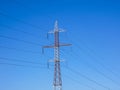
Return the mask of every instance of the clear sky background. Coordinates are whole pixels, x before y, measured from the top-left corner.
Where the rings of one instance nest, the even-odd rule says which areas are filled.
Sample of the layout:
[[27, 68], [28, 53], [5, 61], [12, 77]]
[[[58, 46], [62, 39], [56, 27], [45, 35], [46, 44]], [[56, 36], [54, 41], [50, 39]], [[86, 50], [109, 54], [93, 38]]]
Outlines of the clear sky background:
[[60, 34], [60, 39], [62, 43], [71, 43], [73, 46], [65, 47], [61, 47], [61, 60], [65, 60], [61, 64], [62, 76], [63, 86], [63, 90], [120, 90], [120, 0], [1, 0], [0, 3], [0, 90], [53, 90], [53, 62], [50, 62], [50, 66], [48, 70], [47, 65], [48, 60], [53, 60], [54, 54], [52, 49], [45, 49], [43, 55], [41, 46], [46, 45], [52, 45], [54, 40], [52, 34], [49, 35], [49, 39], [47, 39], [47, 32], [48, 32], [54, 29], [54, 24], [57, 19], [60, 27], [66, 31]]

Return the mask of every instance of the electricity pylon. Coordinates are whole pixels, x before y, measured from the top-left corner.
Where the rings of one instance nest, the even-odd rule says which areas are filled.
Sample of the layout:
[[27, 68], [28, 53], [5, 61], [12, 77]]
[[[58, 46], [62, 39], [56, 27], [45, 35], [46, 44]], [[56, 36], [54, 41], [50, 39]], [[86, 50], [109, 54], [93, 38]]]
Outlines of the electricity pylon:
[[60, 62], [61, 62], [60, 59], [60, 47], [63, 46], [68, 46], [72, 44], [60, 44], [59, 41], [59, 32], [63, 32], [65, 30], [60, 30], [58, 27], [58, 22], [56, 21], [55, 23], [54, 30], [48, 33], [53, 33], [54, 35], [54, 45], [48, 46], [43, 46], [43, 48], [54, 48], [54, 81], [53, 82], [54, 90], [62, 90], [62, 82], [61, 75]]

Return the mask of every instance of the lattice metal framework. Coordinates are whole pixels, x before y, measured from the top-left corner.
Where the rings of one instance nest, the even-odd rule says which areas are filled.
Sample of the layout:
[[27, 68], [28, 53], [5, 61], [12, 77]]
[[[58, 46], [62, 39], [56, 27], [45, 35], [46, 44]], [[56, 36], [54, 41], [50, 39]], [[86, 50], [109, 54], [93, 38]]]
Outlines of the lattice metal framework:
[[54, 45], [50, 46], [43, 46], [43, 48], [54, 48], [54, 81], [53, 82], [54, 90], [62, 90], [62, 81], [61, 74], [60, 61], [60, 53], [59, 49], [61, 49], [58, 47], [63, 46], [68, 46], [72, 44], [60, 44], [59, 41], [59, 32], [63, 32], [65, 30], [60, 30], [58, 27], [58, 23], [56, 20], [55, 24], [54, 29], [55, 30], [48, 33], [53, 33], [54, 35]]

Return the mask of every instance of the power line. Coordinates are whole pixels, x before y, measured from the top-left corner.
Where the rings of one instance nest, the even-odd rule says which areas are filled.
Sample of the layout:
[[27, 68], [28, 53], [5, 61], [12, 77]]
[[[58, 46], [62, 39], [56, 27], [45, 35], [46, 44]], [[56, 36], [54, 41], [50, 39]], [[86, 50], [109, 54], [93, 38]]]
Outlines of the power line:
[[1, 35], [0, 36], [0, 37], [10, 39], [17, 41], [22, 42], [29, 44], [40, 46], [43, 46], [41, 45], [40, 44], [28, 41], [19, 39], [17, 38], [7, 36]]
[[6, 65], [15, 66], [24, 67], [37, 68], [44, 68], [45, 70], [46, 67], [35, 66], [27, 65], [20, 64], [10, 63], [6, 63], [0, 62], [1, 65]]
[[76, 71], [69, 67], [65, 67], [65, 68], [78, 75], [88, 80], [89, 81], [93, 82], [93, 83], [97, 84], [97, 85], [109, 90], [110, 90], [110, 88], [100, 83], [99, 83], [96, 81], [88, 77], [77, 71]]
[[95, 88], [89, 85], [81, 83], [81, 82], [68, 76], [69, 75], [64, 75], [65, 77], [75, 82], [80, 85], [82, 85], [93, 90], [97, 90]]
[[20, 5], [18, 6], [22, 6], [22, 7], [31, 11], [31, 10], [36, 11], [32, 9], [34, 8], [29, 7], [26, 5], [25, 5], [17, 0], [10, 0], [16, 4]]
[[[112, 70], [108, 66], [108, 65], [105, 65], [101, 61], [98, 60], [95, 61], [105, 69], [106, 69], [107, 71], [110, 72], [111, 74], [114, 75], [115, 77], [117, 76], [119, 78], [119, 76]], [[89, 48], [88, 46], [86, 46], [90, 53], [91, 52], [92, 54], [97, 57], [97, 59], [99, 59], [103, 61], [106, 60], [93, 51], [95, 51]], [[95, 58], [95, 57], [92, 57]], [[94, 59], [93, 59], [94, 60]]]
[[[14, 17], [9, 15], [2, 12], [0, 12], [0, 15], [14, 20], [18, 22], [20, 22], [27, 25], [40, 30], [41, 28], [40, 27], [30, 23], [24, 21]], [[1, 8], [1, 10], [2, 10], [2, 9]]]
[[[12, 50], [19, 51], [27, 53], [40, 54], [42, 54], [40, 52], [28, 50], [15, 48], [11, 47], [4, 46], [0, 45], [1, 48], [3, 48]], [[49, 56], [45, 55], [43, 56], [47, 57], [52, 58]]]
[[11, 61], [22, 62], [32, 64], [40, 65], [44, 65], [44, 64], [36, 62], [27, 61], [18, 59], [8, 58], [4, 57], [0, 57], [1, 60]]
[[[85, 63], [81, 62], [86, 65], [88, 67], [95, 71], [102, 76], [107, 79], [110, 80], [111, 82], [114, 83], [115, 85], [120, 86], [120, 84], [114, 80], [112, 78], [106, 75], [107, 75], [100, 71], [96, 68], [94, 66], [90, 66], [88, 62], [84, 61]], [[74, 53], [74, 55], [78, 56], [79, 57], [80, 55], [77, 55], [76, 52], [71, 51]], [[77, 57], [75, 57], [77, 61], [78, 59]], [[73, 56], [71, 53], [72, 56]], [[87, 64], [87, 65], [86, 64]]]
[[11, 47], [4, 46], [0, 45], [1, 48], [9, 49], [12, 50], [24, 52], [29, 53], [40, 54], [40, 52], [31, 51], [31, 50], [19, 49]]
[[[92, 54], [98, 58], [94, 61], [96, 62], [100, 65], [105, 69], [110, 72], [112, 75], [120, 77], [117, 74], [114, 73], [115, 72], [108, 68], [108, 65], [105, 65], [101, 61], [98, 60], [97, 59], [103, 60], [104, 61], [104, 59], [103, 58], [101, 58], [101, 56], [100, 56], [98, 54], [94, 52], [95, 51], [89, 48], [85, 43], [83, 43], [85, 47], [86, 46], [88, 51], [89, 50], [89, 53], [88, 53], [90, 55], [91, 52]], [[79, 45], [77, 46], [79, 48], [81, 47]], [[94, 56], [93, 58], [95, 58]], [[91, 59], [94, 60], [94, 59]], [[91, 56], [92, 57], [92, 56]]]
[[39, 36], [35, 35], [32, 33], [19, 29], [17, 29], [13, 27], [3, 24], [0, 24], [0, 27], [8, 28], [10, 30], [18, 31], [23, 33], [34, 37], [39, 38]]
[[[36, 64], [40, 65], [42, 63], [38, 63], [26, 61], [16, 59], [12, 59], [8, 58], [0, 57], [0, 59], [14, 61], [27, 63]], [[103, 87], [103, 85], [102, 84], [98, 84], [97, 82], [91, 79], [90, 79], [87, 77], [83, 75], [81, 75], [81, 74], [75, 71], [70, 68], [67, 67], [67, 69], [68, 69], [73, 72], [77, 74], [80, 74], [80, 75], [88, 80], [93, 82], [97, 84], [98, 85]], [[0, 63], [1, 64], [9, 65], [20, 66], [28, 67], [41, 68], [41, 67], [28, 66], [24, 65], [17, 64], [9, 63]], [[104, 88], [106, 88], [105, 85]]]
[[[27, 63], [39, 65], [44, 65], [40, 63], [27, 61], [15, 59], [8, 58], [0, 57], [0, 59], [10, 61], [14, 61]], [[0, 64], [6, 65], [10, 65], [15, 66], [25, 67], [38, 68], [46, 68], [44, 67], [39, 67], [28, 65], [30, 66], [26, 65], [28, 66], [21, 64], [23, 65], [19, 64], [7, 63], [2, 63], [4, 62], [1, 63], [0, 61]], [[82, 85], [92, 89], [92, 90], [96, 90], [96, 89], [88, 85], [81, 83], [77, 80], [74, 79], [66, 75], [63, 76], [67, 76], [65, 77], [79, 84], [80, 83], [80, 85]]]
[[[109, 90], [110, 90], [110, 88], [100, 83], [99, 83], [96, 81], [84, 75], [83, 74], [72, 69], [67, 66], [67, 68], [65, 65], [65, 68], [78, 75], [81, 76], [86, 79], [98, 85], [99, 86], [100, 86]], [[74, 52], [74, 54], [75, 54], [75, 53]]]
[[[120, 84], [114, 80], [113, 79], [102, 72], [98, 70], [98, 69], [93, 66], [91, 66], [88, 64], [89, 63], [85, 61], [85, 64], [87, 64], [87, 66], [95, 71], [107, 79], [111, 81], [113, 81], [111, 82], [119, 86], [120, 86]], [[80, 56], [79, 54], [78, 56]], [[74, 51], [74, 53], [75, 53], [75, 52]], [[77, 55], [77, 54], [76, 53], [76, 55]]]
[[[110, 77], [106, 75], [100, 71], [99, 71], [95, 68], [93, 67], [89, 67], [95, 70], [99, 73], [106, 78], [110, 80], [115, 84], [119, 86], [120, 86], [120, 84], [114, 80]], [[108, 68], [103, 64], [99, 61], [95, 59], [96, 60], [92, 59], [93, 60], [99, 64], [101, 66], [105, 68], [103, 69], [105, 69], [115, 76], [119, 76], [117, 75], [113, 72], [113, 71]], [[85, 45], [91, 53], [92, 52], [95, 56], [99, 56], [97, 54], [86, 45], [84, 43], [84, 47]], [[76, 48], [77, 47], [79, 48], [77, 50], [81, 49], [85, 54], [85, 52], [80, 46], [76, 44]], [[100, 57], [97, 58], [102, 59]], [[76, 55], [79, 56], [81, 55]], [[75, 51], [74, 53], [76, 53]], [[90, 55], [90, 54], [89, 53], [89, 55]], [[93, 58], [94, 58], [94, 57], [93, 56]], [[89, 66], [89, 65], [88, 64], [88, 66]]]

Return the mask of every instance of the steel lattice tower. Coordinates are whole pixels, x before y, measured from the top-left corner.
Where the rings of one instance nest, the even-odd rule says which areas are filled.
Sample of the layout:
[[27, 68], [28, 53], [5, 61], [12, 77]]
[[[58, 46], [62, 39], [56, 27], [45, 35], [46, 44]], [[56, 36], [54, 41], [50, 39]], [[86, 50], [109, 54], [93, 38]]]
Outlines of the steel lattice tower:
[[61, 74], [60, 61], [60, 51], [59, 53], [60, 46], [68, 46], [72, 44], [60, 44], [59, 41], [59, 32], [63, 32], [63, 30], [60, 30], [58, 27], [58, 23], [56, 20], [55, 24], [54, 29], [55, 30], [48, 33], [53, 33], [54, 35], [54, 45], [50, 46], [43, 46], [43, 48], [54, 48], [54, 81], [53, 82], [54, 90], [62, 90], [62, 83]]

